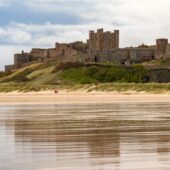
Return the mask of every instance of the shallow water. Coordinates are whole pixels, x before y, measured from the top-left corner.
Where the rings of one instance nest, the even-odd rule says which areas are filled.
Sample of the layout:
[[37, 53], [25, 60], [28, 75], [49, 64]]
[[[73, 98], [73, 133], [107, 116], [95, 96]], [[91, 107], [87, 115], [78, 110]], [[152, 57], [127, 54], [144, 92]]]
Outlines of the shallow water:
[[130, 104], [82, 105], [40, 105], [0, 106], [0, 170], [141, 170], [170, 170], [170, 103], [141, 103], [139, 104]]

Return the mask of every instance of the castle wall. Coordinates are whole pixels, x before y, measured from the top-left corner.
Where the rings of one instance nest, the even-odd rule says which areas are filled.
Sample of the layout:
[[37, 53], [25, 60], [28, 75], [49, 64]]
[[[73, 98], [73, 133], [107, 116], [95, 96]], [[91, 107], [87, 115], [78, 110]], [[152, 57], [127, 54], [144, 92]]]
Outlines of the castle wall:
[[36, 48], [32, 49], [33, 50], [29, 53], [33, 56], [36, 57], [48, 58], [48, 49], [37, 49]]
[[56, 43], [55, 48], [43, 49], [35, 48], [29, 53], [28, 54], [29, 57], [27, 59], [27, 56], [25, 54], [20, 56], [21, 55], [17, 55], [16, 65], [18, 62], [25, 63], [23, 62], [28, 62], [28, 59], [29, 61], [31, 57], [33, 59], [38, 58], [42, 58], [43, 61], [52, 60], [50, 59], [54, 60], [54, 59], [59, 61], [63, 61], [74, 60], [73, 57], [79, 54], [79, 52], [78, 50], [82, 51], [85, 45], [86, 48], [86, 44], [84, 44], [81, 42], [77, 42], [68, 44], [62, 43], [63, 44]]
[[117, 50], [113, 50], [100, 52], [97, 54], [96, 53], [95, 60], [95, 61], [100, 62], [116, 62], [114, 61], [119, 62], [124, 61], [128, 59], [129, 59], [129, 51], [126, 49], [115, 49]]
[[153, 60], [155, 55], [155, 51], [154, 49], [144, 48], [143, 49], [139, 48], [137, 49], [129, 49], [129, 53], [130, 59], [137, 62], [148, 61]]
[[94, 61], [101, 62], [115, 62], [113, 61], [120, 62], [124, 62], [128, 60], [130, 60], [137, 63], [140, 62], [149, 61], [154, 59], [154, 56], [155, 50], [149, 49], [143, 48], [145, 49], [137, 48], [126, 48], [122, 49], [118, 49], [112, 50], [101, 52], [96, 53], [95, 56]]
[[165, 58], [170, 58], [170, 44], [168, 44], [167, 47]]
[[108, 61], [124, 61], [129, 59], [129, 51], [125, 49], [119, 49], [111, 51], [107, 54], [109, 54], [108, 58], [109, 56]]
[[52, 49], [48, 49], [48, 58], [47, 56], [48, 60], [50, 58], [56, 58], [57, 57], [56, 48], [50, 48]]
[[[57, 58], [58, 59], [64, 61], [64, 60], [68, 60], [70, 58], [71, 61], [72, 59], [72, 57], [78, 55], [78, 51], [73, 48], [73, 44], [58, 44], [56, 47], [55, 55]], [[50, 56], [51, 58], [51, 55]]]
[[17, 65], [25, 63], [30, 62], [30, 55], [26, 53], [21, 53], [23, 54], [14, 54], [14, 65]]
[[8, 71], [14, 70], [18, 68], [17, 65], [6, 65], [5, 68], [5, 72], [10, 72]]

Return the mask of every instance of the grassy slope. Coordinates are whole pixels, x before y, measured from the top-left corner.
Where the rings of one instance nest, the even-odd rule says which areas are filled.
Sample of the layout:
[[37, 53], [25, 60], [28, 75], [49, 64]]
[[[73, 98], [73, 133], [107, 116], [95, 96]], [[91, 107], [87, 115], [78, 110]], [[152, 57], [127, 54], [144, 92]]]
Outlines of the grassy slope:
[[149, 62], [143, 63], [143, 66], [147, 68], [153, 69], [154, 68], [170, 68], [170, 59], [163, 59], [159, 60], [154, 60]]
[[157, 61], [148, 63], [144, 63], [144, 66], [138, 65], [131, 67], [121, 67], [114, 64], [91, 64], [85, 66], [79, 63], [73, 63], [59, 64], [55, 62], [39, 64], [34, 64], [17, 70], [10, 74], [5, 76], [5, 75], [0, 78], [0, 92], [7, 92], [16, 90], [23, 91], [38, 91], [42, 89], [68, 88], [76, 89], [79, 88], [84, 88], [90, 91], [94, 90], [111, 91], [140, 91], [157, 92], [170, 91], [170, 85], [168, 82], [167, 84], [151, 83], [143, 84], [143, 76], [149, 71], [145, 68], [153, 67], [168, 66], [170, 65], [170, 61], [160, 60], [162, 61]]

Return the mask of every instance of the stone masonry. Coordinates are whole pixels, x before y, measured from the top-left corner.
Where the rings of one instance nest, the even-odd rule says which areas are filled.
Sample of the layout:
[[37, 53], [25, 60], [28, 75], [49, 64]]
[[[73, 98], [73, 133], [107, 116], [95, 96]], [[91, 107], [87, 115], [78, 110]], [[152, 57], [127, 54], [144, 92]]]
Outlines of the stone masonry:
[[108, 32], [110, 31], [106, 32], [103, 32], [103, 29], [98, 29], [96, 33], [94, 31], [90, 31], [89, 34], [89, 38], [88, 42], [89, 48], [91, 51], [105, 51], [117, 48], [119, 48], [119, 30], [115, 30], [114, 33]]

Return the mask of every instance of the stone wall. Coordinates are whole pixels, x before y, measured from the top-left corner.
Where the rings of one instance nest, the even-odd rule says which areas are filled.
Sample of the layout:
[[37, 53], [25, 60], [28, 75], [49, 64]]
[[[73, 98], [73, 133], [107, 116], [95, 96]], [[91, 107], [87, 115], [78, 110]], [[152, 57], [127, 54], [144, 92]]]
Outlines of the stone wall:
[[135, 63], [147, 61], [153, 60], [154, 59], [154, 55], [155, 51], [154, 49], [136, 48], [125, 48], [123, 49], [118, 49], [106, 51], [96, 53], [94, 59], [94, 61], [99, 62], [113, 62], [115, 61], [120, 63], [124, 63], [129, 60], [133, 61]]
[[25, 65], [30, 64], [36, 62], [41, 62], [45, 61], [54, 60], [58, 61], [67, 62], [67, 61], [71, 62], [80, 61], [79, 56], [87, 55], [87, 50], [88, 48], [87, 43], [80, 42], [78, 41], [79, 42], [69, 43], [70, 44], [62, 43], [61, 44], [57, 43], [55, 44], [55, 48], [42, 49], [40, 48], [33, 48], [30, 53], [25, 53], [23, 50], [21, 54], [14, 54], [14, 65], [6, 66], [6, 70], [8, 71], [14, 69], [22, 67]]
[[5, 72], [10, 72], [8, 71], [14, 70], [18, 68], [17, 65], [6, 65], [5, 68]]
[[165, 58], [170, 58], [170, 44], [168, 44], [167, 47]]
[[36, 57], [48, 58], [49, 53], [48, 50], [49, 49], [43, 49], [35, 48], [31, 50], [30, 55]]
[[14, 65], [18, 65], [32, 61], [31, 60], [31, 55], [28, 53], [24, 53], [20, 54], [14, 54]]
[[129, 49], [129, 53], [130, 59], [137, 62], [141, 62], [153, 60], [155, 55], [156, 50], [147, 48], [137, 48], [133, 49]]

